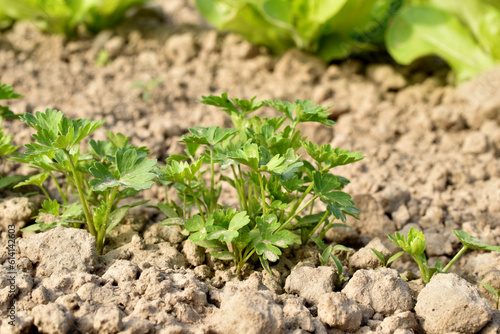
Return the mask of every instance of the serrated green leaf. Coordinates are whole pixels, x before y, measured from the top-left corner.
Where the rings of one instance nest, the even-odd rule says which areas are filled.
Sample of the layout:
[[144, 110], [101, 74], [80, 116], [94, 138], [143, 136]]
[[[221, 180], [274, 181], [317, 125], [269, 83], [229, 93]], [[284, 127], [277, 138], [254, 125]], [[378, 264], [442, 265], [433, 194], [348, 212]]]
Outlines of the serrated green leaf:
[[453, 232], [464, 246], [470, 249], [480, 249], [490, 251], [495, 251], [500, 252], [500, 246], [493, 246], [486, 243], [478, 239], [471, 236], [464, 231], [460, 230], [453, 230]]
[[115, 147], [120, 149], [121, 148], [125, 147], [128, 143], [130, 138], [126, 136], [121, 133], [114, 133], [110, 131], [105, 131], [105, 133], [111, 142]]
[[4, 84], [0, 82], [0, 100], [7, 99], [14, 99], [23, 97], [21, 94], [15, 93], [13, 87], [10, 85]]
[[60, 205], [57, 200], [49, 200], [47, 199], [42, 203], [41, 208], [39, 212], [51, 214], [56, 216], [60, 216]]
[[189, 129], [192, 135], [184, 135], [181, 142], [190, 143], [211, 145], [213, 146], [235, 135], [239, 131], [235, 129], [222, 129], [216, 126], [208, 127], [204, 127], [199, 126]]
[[119, 186], [118, 180], [103, 164], [99, 162], [95, 162], [93, 166], [89, 170], [94, 177], [94, 179], [90, 180], [89, 183], [95, 191], [103, 191], [109, 188]]
[[108, 155], [114, 155], [115, 151], [116, 151], [112, 143], [105, 141], [96, 141], [93, 139], [89, 139], [89, 144], [92, 149], [98, 156], [105, 157]]
[[342, 207], [349, 207], [354, 205], [349, 194], [337, 190], [342, 187], [336, 176], [328, 173], [326, 174], [322, 174], [318, 172], [313, 172], [314, 185], [314, 189], [321, 199], [328, 202], [332, 202], [336, 203]]
[[88, 181], [95, 191], [103, 191], [109, 188], [121, 186], [125, 188], [132, 188], [136, 190], [149, 189], [154, 182], [152, 181], [156, 175], [152, 171], [156, 164], [156, 159], [149, 159], [142, 157], [138, 157], [138, 153], [137, 149], [129, 149], [124, 152], [121, 150], [117, 150], [115, 157], [117, 167], [119, 174], [119, 179], [102, 164], [98, 162], [95, 162], [93, 167], [89, 169], [94, 178], [93, 180]]
[[247, 225], [250, 221], [250, 219], [246, 211], [242, 211], [238, 213], [231, 219], [231, 220], [229, 224], [229, 230], [237, 231], [241, 229], [242, 227]]
[[196, 215], [192, 217], [187, 219], [185, 223], [185, 227], [188, 231], [193, 232], [202, 230], [205, 226], [205, 223], [200, 215]]
[[261, 242], [256, 245], [255, 244], [256, 253], [259, 255], [263, 257], [263, 259], [268, 260], [272, 262], [274, 262], [278, 260], [280, 255], [282, 254], [279, 248], [269, 243]]
[[337, 148], [332, 148], [330, 144], [326, 144], [321, 146], [321, 147], [316, 144], [309, 141], [310, 142], [302, 142], [302, 146], [306, 151], [318, 164], [320, 166], [325, 165], [321, 168], [324, 170], [328, 170], [335, 167], [348, 164], [362, 160], [364, 157], [362, 152], [352, 152], [348, 150], [344, 150]]
[[270, 204], [269, 208], [272, 210], [282, 210], [282, 211], [286, 210], [291, 206], [288, 204], [284, 203], [280, 200], [275, 200]]
[[290, 245], [294, 244], [295, 243], [300, 243], [298, 237], [292, 232], [288, 230], [284, 230], [267, 237], [266, 240], [270, 241], [272, 244], [281, 248], [286, 248]]
[[180, 162], [176, 161], [172, 161], [161, 170], [165, 173], [163, 178], [164, 180], [181, 183], [187, 183], [197, 179], [197, 174], [200, 169], [204, 160], [199, 159], [194, 162], [190, 164], [184, 161]]
[[27, 180], [23, 182], [18, 183], [14, 188], [17, 188], [23, 186], [30, 185], [34, 185], [42, 188], [43, 184], [49, 175], [47, 172], [43, 172], [32, 176]]
[[259, 232], [264, 236], [268, 236], [272, 234], [274, 231], [280, 227], [280, 225], [277, 218], [275, 214], [272, 214], [263, 216], [256, 218], [256, 222], [258, 227]]
[[248, 143], [243, 146], [243, 148], [236, 151], [228, 152], [227, 157], [237, 162], [250, 167], [253, 171], [258, 171], [259, 167], [259, 149], [257, 145]]

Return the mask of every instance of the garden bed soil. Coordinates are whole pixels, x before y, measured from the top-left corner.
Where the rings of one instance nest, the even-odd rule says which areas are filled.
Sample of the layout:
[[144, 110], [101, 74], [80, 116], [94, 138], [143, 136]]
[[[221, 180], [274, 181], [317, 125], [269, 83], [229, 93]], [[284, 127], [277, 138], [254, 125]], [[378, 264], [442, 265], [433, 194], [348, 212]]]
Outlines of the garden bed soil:
[[[116, 29], [99, 33], [95, 38], [68, 39], [45, 35], [28, 23], [17, 23], [11, 30], [0, 35], [0, 79], [26, 97], [7, 103], [17, 113], [56, 108], [71, 118], [106, 119], [106, 125], [96, 133], [96, 139], [105, 139], [104, 130], [118, 131], [130, 136], [132, 145], [150, 147], [152, 157], [162, 161], [170, 154], [183, 152], [183, 146], [176, 141], [193, 126], [228, 126], [231, 122], [223, 111], [195, 102], [203, 95], [228, 93], [229, 97], [285, 100], [310, 99], [321, 105], [332, 105], [333, 130], [322, 125], [308, 124], [301, 129], [313, 141], [364, 153], [366, 159], [334, 171], [352, 181], [347, 189], [361, 211], [360, 220], [348, 220], [353, 229], [337, 228], [330, 230], [325, 240], [353, 248], [349, 254], [340, 254], [349, 280], [337, 286], [338, 273], [333, 263], [319, 267], [318, 248], [311, 244], [288, 248], [273, 269], [274, 276], [248, 264], [239, 279], [230, 265], [214, 259], [183, 237], [178, 227], [161, 226], [162, 216], [152, 208], [134, 208], [132, 216], [112, 232], [103, 256], [97, 257], [93, 238], [84, 230], [57, 228], [38, 235], [18, 231], [35, 215], [43, 198], [39, 195], [24, 197], [4, 191], [0, 200], [1, 245], [8, 245], [8, 225], [16, 225], [15, 297], [8, 296], [12, 281], [5, 246], [0, 252], [0, 333], [307, 333], [401, 333], [424, 332], [497, 333], [500, 329], [499, 315], [493, 297], [476, 283], [480, 279], [500, 289], [500, 258], [498, 253], [467, 252], [448, 274], [440, 274], [424, 287], [415, 264], [406, 255], [384, 269], [369, 248], [373, 248], [388, 256], [398, 251], [385, 235], [398, 231], [406, 233], [412, 225], [425, 233], [430, 264], [440, 259], [446, 264], [461, 246], [451, 230], [462, 229], [492, 245], [500, 245], [500, 69], [494, 69], [456, 88], [449, 84], [448, 70], [438, 61], [428, 59], [424, 67], [403, 68], [389, 63], [370, 63], [354, 58], [328, 66], [316, 58], [293, 49], [278, 58], [232, 34], [220, 34], [206, 26], [189, 0], [162, 0], [139, 12]], [[30, 141], [30, 131], [18, 121], [5, 121], [6, 132], [13, 134], [15, 145]], [[13, 162], [3, 162], [3, 172], [8, 175], [35, 173]], [[154, 205], [166, 199], [162, 188], [155, 186], [143, 194]], [[159, 79], [162, 83], [151, 89], [149, 99], [134, 84]], [[11, 305], [15, 305], [15, 327], [8, 324]], [[106, 50], [108, 58], [97, 62], [100, 50]], [[225, 195], [225, 204], [234, 204], [230, 194]], [[406, 283], [400, 275], [413, 279]]]

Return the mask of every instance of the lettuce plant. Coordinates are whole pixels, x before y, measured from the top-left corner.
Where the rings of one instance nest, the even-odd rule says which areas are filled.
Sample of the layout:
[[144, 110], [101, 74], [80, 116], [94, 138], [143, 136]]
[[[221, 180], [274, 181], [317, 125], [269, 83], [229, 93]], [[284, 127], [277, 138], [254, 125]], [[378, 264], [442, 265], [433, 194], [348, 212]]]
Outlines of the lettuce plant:
[[356, 51], [373, 50], [376, 44], [383, 44], [383, 32], [388, 21], [399, 6], [401, 1], [385, 0], [239, 0], [195, 0], [199, 10], [208, 21], [219, 30], [237, 32], [253, 43], [266, 46], [276, 53], [280, 53], [292, 47], [296, 47], [305, 51], [315, 53], [327, 60], [344, 58]]
[[[88, 151], [82, 154], [80, 148], [82, 141], [104, 124], [104, 121], [90, 121], [86, 119], [69, 120], [60, 111], [49, 109], [42, 113], [38, 111], [34, 114], [26, 113], [20, 119], [36, 131], [33, 135], [35, 142], [25, 145], [27, 149], [23, 154], [11, 160], [26, 163], [31, 167], [42, 171], [19, 185], [35, 185], [41, 188], [47, 198], [37, 219], [35, 224], [24, 229], [34, 231], [47, 229], [59, 224], [77, 227], [81, 224], [86, 224], [90, 233], [96, 237], [96, 246], [98, 253], [102, 253], [106, 237], [112, 229], [118, 225], [132, 206], [144, 203], [144, 201], [126, 205], [118, 206], [122, 199], [135, 196], [140, 190], [149, 188], [153, 183], [156, 160], [147, 158], [148, 151], [144, 148], [135, 147], [128, 144], [129, 138], [120, 134], [106, 133], [110, 141], [96, 141], [90, 138]], [[62, 206], [50, 196], [43, 184], [49, 177], [57, 188]], [[63, 175], [66, 184], [60, 184], [57, 175]]]
[[52, 0], [0, 0], [0, 16], [3, 12], [5, 17], [15, 20], [29, 20], [38, 26], [41, 30], [52, 33], [57, 33], [69, 35], [75, 35], [78, 24], [84, 24], [88, 30], [95, 33], [102, 30], [109, 28], [119, 23], [124, 17], [127, 10], [134, 7], [142, 4], [149, 0], [74, 0], [70, 1]]
[[422, 232], [412, 227], [406, 236], [396, 232], [394, 236], [388, 235], [389, 239], [402, 248], [404, 252], [410, 254], [417, 264], [420, 270], [422, 279], [427, 284], [435, 273], [446, 273], [455, 262], [469, 249], [475, 249], [489, 251], [495, 251], [500, 252], [500, 246], [491, 246], [478, 239], [471, 236], [464, 231], [458, 230], [453, 230], [453, 232], [462, 244], [462, 248], [443, 269], [441, 262], [437, 261], [433, 267], [429, 266], [425, 253], [426, 243], [424, 235]]
[[386, 46], [388, 51], [395, 60], [402, 64], [408, 64], [420, 57], [430, 55], [438, 55], [446, 61], [456, 74], [457, 83], [476, 76], [482, 72], [500, 63], [500, 45], [499, 41], [500, 27], [500, 3], [488, 0], [465, 0], [461, 1], [447, 0], [409, 0], [402, 10], [397, 13], [388, 27], [386, 34]]
[[[328, 118], [327, 108], [313, 105], [312, 101], [297, 100], [293, 103], [268, 100], [264, 101], [229, 99], [227, 95], [202, 97], [201, 103], [219, 107], [229, 115], [235, 128], [222, 129], [218, 127], [197, 127], [190, 129], [181, 141], [186, 145], [186, 155], [171, 155], [159, 172], [158, 179], [163, 185], [176, 188], [180, 202], [170, 199], [158, 206], [168, 217], [163, 223], [169, 225], [181, 225], [191, 241], [207, 249], [215, 258], [234, 261], [239, 272], [244, 264], [256, 253], [264, 269], [269, 270], [269, 262], [276, 262], [282, 253], [280, 249], [294, 244], [307, 242], [316, 231], [321, 237], [333, 226], [336, 218], [345, 223], [347, 214], [356, 217], [359, 213], [349, 195], [341, 190], [350, 182], [346, 178], [330, 173], [333, 168], [358, 161], [363, 158], [361, 153], [334, 148], [329, 145], [318, 146], [305, 138], [297, 127], [300, 123], [315, 122], [330, 126], [335, 123]], [[238, 208], [223, 207], [219, 202], [222, 186], [222, 181], [234, 190], [238, 203]], [[262, 118], [249, 115], [265, 105], [279, 112], [282, 116], [271, 118]], [[326, 210], [318, 213], [313, 212], [315, 204], [320, 201], [325, 202]], [[302, 148], [309, 157], [305, 159], [296, 152]]]

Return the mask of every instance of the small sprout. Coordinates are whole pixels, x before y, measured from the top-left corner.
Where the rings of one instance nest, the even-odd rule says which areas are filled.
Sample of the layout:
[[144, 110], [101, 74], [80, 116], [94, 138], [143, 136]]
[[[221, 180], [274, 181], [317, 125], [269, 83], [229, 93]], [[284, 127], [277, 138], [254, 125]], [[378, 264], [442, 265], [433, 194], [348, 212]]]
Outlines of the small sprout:
[[104, 67], [111, 63], [111, 59], [110, 58], [109, 53], [106, 49], [102, 49], [98, 52], [95, 64], [100, 67]]
[[322, 254], [318, 254], [320, 261], [321, 265], [323, 266], [327, 265], [331, 257], [334, 262], [336, 266], [339, 278], [338, 277], [337, 285], [340, 285], [343, 281], [347, 281], [347, 278], [343, 276], [343, 268], [342, 264], [338, 258], [333, 253], [336, 251], [345, 251], [349, 253], [350, 249], [342, 245], [338, 244], [334, 246], [330, 245], [327, 247], [322, 240], [316, 237], [311, 238], [316, 244], [316, 245], [322, 249]]
[[386, 260], [385, 256], [379, 251], [373, 248], [370, 249], [373, 251], [373, 252], [382, 263], [382, 266], [385, 267], [389, 267], [392, 263], [393, 262], [404, 254], [404, 251], [401, 251], [395, 254], [388, 259]]
[[495, 296], [496, 309], [498, 310], [499, 309], [500, 293], [500, 289], [496, 290], [490, 285], [489, 284], [482, 281], [478, 281], [482, 286]]
[[137, 89], [141, 91], [141, 95], [143, 102], [147, 103], [150, 100], [152, 91], [159, 85], [164, 81], [160, 78], [155, 78], [153, 79], [152, 79], [147, 82], [141, 81], [137, 82], [132, 85], [132, 88]]
[[453, 257], [447, 265], [443, 269], [441, 262], [437, 261], [433, 268], [428, 265], [425, 253], [426, 244], [424, 234], [412, 227], [411, 227], [408, 233], [407, 237], [396, 232], [394, 236], [388, 235], [389, 239], [404, 250], [406, 252], [411, 255], [419, 267], [422, 276], [422, 280], [427, 284], [435, 273], [446, 273], [455, 262], [469, 249], [477, 249], [489, 251], [495, 251], [500, 252], [500, 247], [488, 245], [484, 242], [469, 235], [464, 231], [452, 230], [464, 247]]

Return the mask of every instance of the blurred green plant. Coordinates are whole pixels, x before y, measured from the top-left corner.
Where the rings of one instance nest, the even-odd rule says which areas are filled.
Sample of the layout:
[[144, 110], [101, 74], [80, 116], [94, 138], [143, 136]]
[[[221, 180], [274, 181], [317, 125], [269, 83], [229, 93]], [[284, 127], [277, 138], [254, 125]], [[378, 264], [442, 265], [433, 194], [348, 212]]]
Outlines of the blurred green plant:
[[103, 67], [107, 65], [111, 62], [108, 51], [104, 49], [100, 49], [97, 55], [97, 57], [95, 63], [97, 66], [102, 67]]
[[[0, 30], [3, 30], [10, 27], [12, 25], [13, 21], [7, 14], [5, 10], [1, 5], [0, 7]], [[0, 3], [1, 4], [1, 1]]]
[[296, 47], [305, 51], [317, 54], [326, 61], [344, 58], [355, 52], [374, 50], [379, 46], [383, 46], [383, 40], [384, 30], [390, 18], [398, 9], [401, 1], [396, 0], [196, 0], [199, 11], [209, 22], [219, 30], [237, 32], [253, 43], [265, 46], [279, 54], [292, 47]]
[[431, 55], [436, 55], [444, 59], [455, 73], [457, 83], [473, 78], [482, 72], [500, 63], [500, 2], [489, 0], [407, 0], [403, 9], [397, 13], [388, 27], [386, 34], [386, 47], [391, 56], [400, 64], [409, 64], [419, 57]]
[[[117, 24], [124, 18], [127, 11], [131, 8], [143, 4], [150, 0], [73, 0], [69, 1], [65, 0], [0, 0], [0, 24], [9, 20], [30, 20], [40, 29], [46, 32], [63, 34], [71, 36], [76, 34], [78, 25], [83, 24], [90, 32], [95, 33], [108, 28], [112, 27]], [[6, 19], [2, 20], [2, 12]]]
[[159, 85], [164, 81], [160, 78], [154, 78], [146, 82], [142, 81], [137, 82], [132, 85], [132, 88], [141, 90], [141, 95], [143, 102], [147, 103], [150, 100], [153, 89]]

